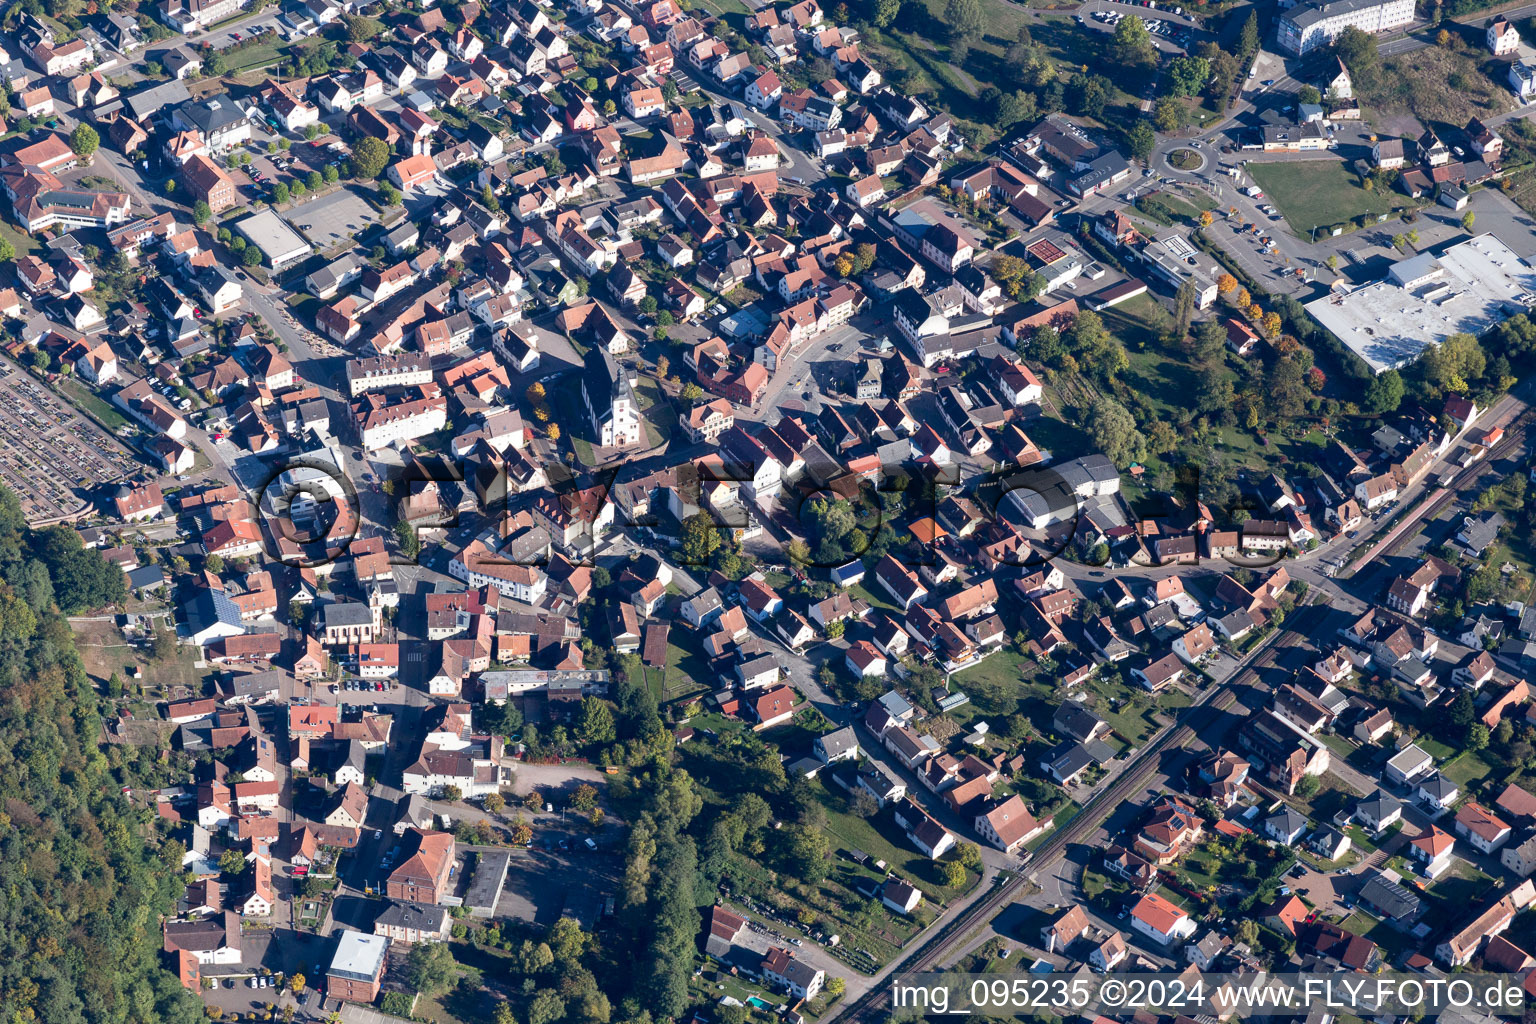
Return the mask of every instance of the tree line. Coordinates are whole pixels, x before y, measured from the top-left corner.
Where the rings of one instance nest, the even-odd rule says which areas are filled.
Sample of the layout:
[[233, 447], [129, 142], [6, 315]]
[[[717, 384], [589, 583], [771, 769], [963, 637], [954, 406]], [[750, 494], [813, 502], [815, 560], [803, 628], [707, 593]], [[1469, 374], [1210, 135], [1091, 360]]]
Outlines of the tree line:
[[97, 579], [93, 563], [55, 532], [28, 530], [15, 494], [0, 484], [0, 895], [0, 1020], [70, 1024], [192, 1024], [203, 1019], [202, 1005], [160, 964], [159, 916], [173, 911], [181, 885], [179, 844], [152, 844], [151, 812], [120, 795], [122, 778], [97, 745], [102, 729], [101, 711], [60, 604], [92, 603], [107, 584]]

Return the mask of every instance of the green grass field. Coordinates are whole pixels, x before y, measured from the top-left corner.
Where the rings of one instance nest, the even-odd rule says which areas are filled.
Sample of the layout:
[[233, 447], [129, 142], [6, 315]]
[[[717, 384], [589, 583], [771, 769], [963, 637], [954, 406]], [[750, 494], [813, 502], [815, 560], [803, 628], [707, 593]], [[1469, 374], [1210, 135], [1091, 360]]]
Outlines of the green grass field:
[[59, 382], [59, 390], [67, 400], [93, 417], [103, 426], [114, 433], [129, 422], [115, 407], [92, 391], [88, 385], [68, 378], [61, 378]]
[[818, 779], [809, 783], [827, 812], [828, 821], [825, 831], [837, 847], [861, 850], [873, 859], [882, 860], [932, 899], [947, 901], [967, 893], [979, 879], [975, 873], [967, 872], [965, 884], [957, 887], [944, 886], [939, 880], [938, 865], [912, 847], [895, 824], [888, 810], [868, 820], [848, 810], [849, 802], [840, 790], [828, 786]]
[[1361, 910], [1357, 910], [1340, 924], [1345, 930], [1362, 936], [1376, 943], [1393, 956], [1407, 950], [1415, 948], [1412, 938]]
[[[676, 631], [669, 633], [663, 699], [667, 702], [710, 692], [708, 682], [712, 677], [703, 651], [696, 641], [703, 639], [695, 632]], [[686, 647], [681, 646], [673, 640], [686, 635], [693, 642]]]
[[1314, 227], [1345, 223], [1363, 215], [1377, 216], [1394, 212], [1414, 205], [1408, 197], [1399, 193], [1368, 192], [1357, 185], [1342, 162], [1333, 160], [1295, 162], [1249, 163], [1247, 169], [1268, 200], [1278, 209], [1294, 233], [1299, 236], [1308, 236]]
[[1488, 895], [1495, 886], [1495, 880], [1468, 861], [1453, 859], [1451, 868], [1430, 886], [1427, 895], [1430, 910], [1426, 918], [1433, 920], [1437, 914], [1449, 918], [1454, 918]]
[[1468, 751], [1460, 754], [1456, 758], [1442, 766], [1440, 770], [1443, 775], [1455, 782], [1465, 791], [1493, 775], [1494, 769], [1475, 752]]
[[17, 258], [31, 254], [41, 248], [41, 244], [37, 238], [8, 222], [0, 221], [0, 237], [11, 243], [15, 250]]

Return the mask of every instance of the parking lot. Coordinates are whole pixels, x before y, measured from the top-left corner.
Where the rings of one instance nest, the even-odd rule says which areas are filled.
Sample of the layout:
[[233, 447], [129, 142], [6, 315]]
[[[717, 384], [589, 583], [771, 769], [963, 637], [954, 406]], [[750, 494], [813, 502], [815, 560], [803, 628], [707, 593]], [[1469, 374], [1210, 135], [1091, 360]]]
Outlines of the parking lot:
[[376, 215], [372, 207], [350, 187], [345, 187], [320, 198], [301, 203], [288, 212], [285, 219], [308, 240], [323, 250], [329, 250], [375, 223]]
[[1153, 0], [1129, 0], [1125, 2], [1110, 2], [1106, 0], [1093, 0], [1079, 9], [1076, 19], [1087, 30], [1111, 33], [1123, 18], [1133, 15], [1142, 19], [1147, 26], [1155, 46], [1160, 50], [1170, 53], [1184, 52], [1203, 36], [1194, 20], [1184, 14], [1182, 7]]
[[[572, 916], [590, 928], [602, 914], [605, 899], [618, 887], [619, 861], [612, 853], [589, 850], [580, 836], [563, 834], [557, 829], [535, 827], [536, 846], [513, 857], [495, 915], [542, 926], [550, 925], [561, 916]], [[554, 849], [540, 849], [537, 844], [553, 839]], [[557, 837], [564, 839], [568, 849], [560, 850]]]

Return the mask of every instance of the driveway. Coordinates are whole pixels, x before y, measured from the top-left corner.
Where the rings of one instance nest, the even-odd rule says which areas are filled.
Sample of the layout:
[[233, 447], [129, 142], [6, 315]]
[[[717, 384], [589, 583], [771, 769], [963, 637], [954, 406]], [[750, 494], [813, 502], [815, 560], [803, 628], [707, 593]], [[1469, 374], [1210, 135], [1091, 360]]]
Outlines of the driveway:
[[1300, 877], [1286, 876], [1285, 883], [1323, 915], [1333, 917], [1347, 917], [1353, 910], [1341, 897], [1352, 894], [1356, 877], [1348, 873], [1333, 875], [1322, 873], [1298, 861], [1304, 872]]

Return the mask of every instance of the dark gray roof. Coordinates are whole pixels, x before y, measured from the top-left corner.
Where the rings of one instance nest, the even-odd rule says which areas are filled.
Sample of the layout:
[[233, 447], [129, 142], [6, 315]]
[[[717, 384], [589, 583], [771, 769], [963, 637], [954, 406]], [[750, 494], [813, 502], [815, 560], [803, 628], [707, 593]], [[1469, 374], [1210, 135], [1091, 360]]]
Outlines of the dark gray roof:
[[286, 673], [280, 670], [273, 669], [259, 672], [243, 673], [234, 674], [220, 684], [220, 693], [226, 697], [250, 696], [255, 694], [277, 692]]
[[373, 614], [368, 606], [359, 602], [333, 602], [322, 607], [322, 620], [325, 626], [344, 626], [368, 624], [373, 623]]
[[239, 607], [221, 590], [200, 588], [186, 607], [185, 613], [190, 631], [196, 633], [216, 623], [238, 626], [242, 623]]
[[1402, 803], [1383, 791], [1378, 790], [1374, 796], [1363, 801], [1358, 805], [1358, 809], [1365, 812], [1372, 820], [1379, 821], [1393, 814], [1402, 810]]
[[440, 930], [444, 919], [449, 914], [446, 908], [421, 904], [391, 902], [375, 920], [375, 927], [382, 926], [413, 929], [420, 931], [434, 932]]
[[1383, 873], [1378, 872], [1363, 885], [1359, 892], [1359, 899], [1380, 911], [1384, 915], [1393, 920], [1416, 919], [1423, 911], [1423, 905], [1421, 900], [1402, 886], [1389, 878]]
[[151, 565], [137, 568], [126, 573], [130, 589], [140, 589], [159, 586], [164, 584], [164, 572], [158, 565]]
[[847, 726], [819, 737], [819, 742], [828, 757], [833, 757], [852, 749], [859, 745], [852, 726]]
[[187, 103], [178, 108], [177, 116], [198, 128], [206, 138], [219, 131], [246, 120], [246, 115], [229, 99], [216, 96], [200, 102]]
[[1063, 703], [1056, 711], [1053, 717], [1052, 727], [1057, 731], [1065, 734], [1079, 741], [1085, 741], [1100, 726], [1104, 724], [1103, 720], [1079, 702], [1070, 700]]
[[124, 102], [136, 120], [142, 120], [158, 112], [165, 107], [185, 102], [190, 99], [190, 93], [184, 81], [173, 80], [168, 82], [140, 90], [124, 98]]
[[1307, 824], [1307, 819], [1294, 809], [1288, 807], [1264, 821], [1266, 826], [1273, 825], [1275, 830], [1288, 835], [1305, 828]]
[[610, 408], [613, 399], [624, 398], [635, 403], [628, 376], [610, 354], [600, 345], [594, 345], [585, 355], [583, 363], [582, 387], [592, 408], [599, 410]]
[[1284, 15], [1283, 19], [1302, 29], [1324, 20], [1380, 6], [1382, 0], [1333, 0], [1326, 3], [1309, 3], [1297, 5]]
[[1080, 742], [1061, 745], [1046, 755], [1041, 762], [1042, 769], [1054, 772], [1057, 777], [1064, 779], [1080, 772], [1094, 763], [1094, 759], [1087, 749]]
[[1442, 800], [1459, 791], [1459, 786], [1438, 772], [1436, 772], [1419, 783], [1418, 788], [1425, 793], [1437, 799]]

